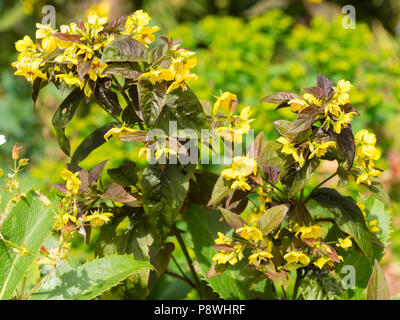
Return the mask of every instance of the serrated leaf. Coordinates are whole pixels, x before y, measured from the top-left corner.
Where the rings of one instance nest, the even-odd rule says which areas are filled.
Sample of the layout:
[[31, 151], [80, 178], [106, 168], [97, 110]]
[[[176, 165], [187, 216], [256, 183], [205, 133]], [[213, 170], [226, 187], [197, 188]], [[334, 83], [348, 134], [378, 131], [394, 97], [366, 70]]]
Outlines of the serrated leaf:
[[283, 161], [281, 157], [280, 158], [281, 153], [282, 145], [278, 143], [270, 142], [266, 143], [265, 142], [263, 149], [260, 161], [259, 160], [260, 165], [265, 166], [276, 166], [280, 165]]
[[[31, 255], [23, 256], [19, 256], [10, 250], [0, 237], [0, 300], [10, 299], [16, 287], [23, 278], [25, 273], [36, 258], [33, 256], [39, 253], [39, 249], [48, 236], [51, 234], [53, 226], [55, 222], [52, 209], [53, 208], [44, 206], [34, 191], [27, 192], [26, 198], [22, 198], [12, 209], [3, 222], [0, 228], [0, 234], [5, 239], [17, 245], [26, 247], [29, 251]], [[55, 193], [51, 193], [49, 197], [53, 201], [55, 197]]]
[[354, 136], [350, 125], [341, 130], [341, 134], [336, 134], [331, 126], [329, 129], [329, 133], [334, 139], [336, 143], [336, 147], [341, 157], [341, 161], [344, 162], [344, 169], [349, 170], [353, 165], [355, 154], [355, 145]]
[[94, 130], [89, 136], [85, 138], [77, 148], [74, 153], [72, 157], [71, 162], [75, 164], [78, 164], [87, 158], [88, 155], [94, 150], [103, 145], [106, 141], [104, 138], [104, 136], [109, 130], [118, 125], [118, 122], [112, 122]]
[[144, 119], [147, 126], [154, 126], [160, 115], [162, 110], [166, 104], [167, 96], [167, 87], [165, 83], [156, 83], [154, 86], [149, 80], [143, 79], [138, 82], [139, 103], [141, 107]]
[[300, 284], [299, 289], [303, 296], [305, 300], [343, 300], [345, 297], [345, 291], [342, 286], [341, 280], [338, 275], [329, 272], [324, 270], [320, 271], [308, 270], [306, 276], [302, 280]]
[[264, 236], [267, 235], [274, 229], [280, 225], [287, 213], [289, 209], [287, 205], [278, 205], [270, 208], [265, 212], [263, 214], [258, 220], [257, 223], [257, 228], [262, 232]]
[[139, 78], [142, 73], [137, 65], [132, 63], [126, 62], [115, 62], [111, 64], [102, 72], [105, 74], [107, 74], [122, 77], [126, 79], [136, 80]]
[[102, 58], [102, 62], [136, 62], [147, 61], [147, 54], [148, 50], [145, 45], [129, 37], [125, 36], [117, 36], [105, 49]]
[[187, 170], [184, 174], [178, 166], [167, 164], [163, 170], [157, 165], [151, 165], [144, 169], [142, 176], [143, 207], [148, 218], [149, 223], [152, 227], [152, 231], [158, 240], [164, 239], [170, 231], [180, 211], [189, 188], [189, 180], [195, 168], [194, 164], [187, 166]]
[[103, 292], [119, 283], [135, 273], [144, 269], [153, 269], [152, 265], [147, 262], [134, 260], [132, 255], [115, 255], [93, 260], [76, 268], [59, 274], [55, 277], [51, 278], [45, 282], [37, 292], [32, 295], [32, 300], [89, 300], [94, 298]]
[[55, 129], [59, 146], [66, 155], [70, 156], [70, 144], [65, 134], [65, 128], [67, 124], [71, 121], [80, 103], [83, 99], [84, 95], [82, 91], [78, 88], [76, 88], [66, 97], [57, 110], [53, 116], [52, 121], [53, 125]]
[[360, 209], [351, 197], [343, 196], [334, 189], [326, 188], [321, 188], [312, 193], [312, 197], [318, 204], [330, 211], [334, 215], [336, 223], [342, 231], [351, 235], [354, 239], [365, 255], [371, 262], [374, 260], [374, 254], [372, 246], [371, 239], [367, 226], [366, 226], [364, 217]]
[[390, 199], [388, 194], [387, 194], [383, 188], [382, 184], [378, 182], [375, 181], [370, 184], [372, 185], [368, 185], [368, 189], [372, 192], [372, 196], [374, 197], [388, 206], [392, 208], [393, 208], [393, 206]]
[[387, 282], [385, 278], [383, 270], [379, 264], [377, 260], [375, 260], [373, 271], [370, 279], [368, 283], [367, 290], [366, 300], [390, 300], [390, 294]]

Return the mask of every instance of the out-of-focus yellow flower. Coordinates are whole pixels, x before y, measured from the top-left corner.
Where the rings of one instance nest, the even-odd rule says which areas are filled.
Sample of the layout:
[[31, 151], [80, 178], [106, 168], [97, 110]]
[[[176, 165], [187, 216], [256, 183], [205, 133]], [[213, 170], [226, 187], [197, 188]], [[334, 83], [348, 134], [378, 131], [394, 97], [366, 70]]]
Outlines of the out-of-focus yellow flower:
[[220, 108], [221, 109], [227, 111], [231, 111], [231, 103], [237, 99], [237, 96], [234, 94], [228, 91], [226, 91], [219, 96], [214, 104], [213, 109], [213, 114], [216, 114]]
[[[257, 209], [254, 209], [254, 211], [249, 213], [246, 218], [246, 220], [250, 226], [256, 226], [257, 222], [259, 219], [263, 214], [263, 212], [261, 208], [260, 211], [257, 211]], [[265, 212], [265, 207], [264, 210]]]
[[380, 176], [382, 172], [373, 168], [367, 167], [368, 168], [363, 168], [361, 169], [361, 173], [358, 177], [356, 181], [356, 184], [367, 183], [365, 184], [371, 185], [371, 181], [372, 177], [376, 177]]
[[111, 8], [111, 3], [108, 1], [101, 1], [101, 2], [93, 4], [89, 9], [88, 11], [88, 15], [96, 15], [100, 17], [105, 17], [109, 16]]
[[60, 230], [63, 226], [67, 225], [71, 220], [72, 223], [76, 223], [77, 221], [76, 217], [70, 214], [66, 213], [66, 214], [56, 216], [55, 221], [56, 219], [56, 223], [54, 227], [56, 230]]
[[98, 211], [95, 212], [90, 215], [86, 216], [85, 216], [84, 220], [87, 222], [89, 222], [92, 226], [97, 227], [101, 227], [105, 223], [110, 221], [110, 217], [114, 216], [113, 215], [112, 213], [107, 212], [101, 213]]
[[64, 169], [61, 174], [62, 179], [66, 181], [66, 186], [67, 190], [71, 192], [76, 195], [78, 193], [81, 182], [79, 178], [73, 173], [67, 169]]
[[268, 194], [264, 192], [262, 187], [258, 187], [256, 192], [257, 192], [258, 197], [257, 199], [261, 202], [259, 203], [264, 204], [268, 202], [271, 202], [271, 199]]
[[309, 264], [310, 262], [310, 260], [308, 256], [302, 252], [294, 250], [286, 254], [285, 253], [284, 259], [290, 264], [300, 263], [301, 264], [305, 266]]
[[127, 18], [125, 25], [125, 30], [122, 34], [130, 36], [134, 39], [146, 45], [153, 43], [155, 40], [155, 36], [152, 34], [156, 32], [161, 29], [156, 26], [153, 27], [147, 26], [152, 18], [147, 13], [142, 10], [137, 10], [131, 15]]
[[15, 43], [15, 47], [18, 52], [23, 52], [31, 50], [36, 50], [36, 46], [32, 40], [27, 34], [22, 40], [19, 40]]
[[259, 263], [262, 261], [266, 261], [271, 258], [273, 258], [273, 256], [271, 253], [264, 250], [265, 251], [261, 251], [257, 249], [257, 251], [251, 255], [249, 257], [249, 264], [253, 264], [255, 262]]
[[262, 233], [258, 228], [249, 226], [243, 226], [245, 227], [238, 228], [236, 231], [236, 233], [246, 240], [251, 240], [255, 242], [259, 241], [263, 239], [263, 237]]
[[56, 31], [49, 25], [45, 25], [38, 23], [36, 25], [37, 29], [36, 34], [36, 39], [42, 39], [41, 41], [41, 45], [43, 49], [47, 52], [51, 52], [57, 49], [57, 44], [56, 39], [53, 35]]
[[137, 130], [123, 126], [121, 127], [115, 127], [111, 129], [104, 135], [104, 138], [107, 142], [109, 138], [111, 136], [112, 136], [119, 140], [120, 139], [124, 136], [127, 135], [137, 132]]
[[312, 238], [313, 239], [317, 239], [322, 237], [322, 227], [317, 225], [313, 225], [315, 226], [303, 226], [298, 229], [295, 235], [296, 237], [300, 232], [302, 240], [303, 239], [308, 239]]
[[344, 239], [340, 238], [338, 239], [338, 243], [335, 245], [338, 247], [340, 247], [347, 251], [351, 246], [352, 248], [352, 243], [351, 236], [349, 236]]

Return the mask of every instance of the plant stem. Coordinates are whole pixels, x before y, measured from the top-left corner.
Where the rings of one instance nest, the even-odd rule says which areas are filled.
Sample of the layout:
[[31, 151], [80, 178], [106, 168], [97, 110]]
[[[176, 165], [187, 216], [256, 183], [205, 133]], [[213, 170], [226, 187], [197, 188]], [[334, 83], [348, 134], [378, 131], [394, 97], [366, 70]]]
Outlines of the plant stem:
[[175, 235], [180, 245], [188, 264], [193, 278], [195, 282], [196, 286], [200, 296], [200, 299], [203, 300], [202, 292], [201, 287], [200, 281], [198, 276], [194, 268], [192, 259], [191, 259], [186, 246], [180, 233], [179, 230], [176, 230]]
[[194, 283], [188, 278], [182, 269], [173, 255], [171, 255], [171, 257], [173, 261], [182, 275], [182, 277], [186, 279], [186, 281], [192, 285], [196, 290], [196, 287]]
[[166, 274], [173, 277], [177, 278], [185, 282], [192, 287], [192, 288], [197, 290], [197, 289], [194, 283], [187, 278], [175, 273], [169, 271], [165, 271], [165, 275]]
[[317, 189], [330, 180], [337, 175], [337, 172], [335, 172], [335, 173], [331, 175], [316, 186], [310, 193], [304, 202], [304, 204], [308, 202], [310, 199], [312, 195]]
[[296, 300], [297, 299], [298, 291], [300, 284], [300, 282], [302, 278], [301, 274], [301, 270], [297, 269], [296, 271], [297, 275], [294, 287], [293, 293], [292, 300]]

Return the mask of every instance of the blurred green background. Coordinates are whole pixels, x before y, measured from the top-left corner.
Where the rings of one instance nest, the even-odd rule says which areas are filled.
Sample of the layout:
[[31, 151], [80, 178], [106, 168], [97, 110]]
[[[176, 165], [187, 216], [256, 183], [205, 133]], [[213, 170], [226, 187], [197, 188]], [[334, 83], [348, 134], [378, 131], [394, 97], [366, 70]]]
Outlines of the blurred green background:
[[[50, 119], [63, 97], [55, 88], [48, 86], [41, 93], [35, 109], [31, 99], [31, 86], [22, 78], [14, 76], [10, 63], [16, 60], [15, 42], [27, 34], [34, 38], [35, 23], [42, 21], [42, 6], [53, 5], [56, 9], [57, 26], [83, 17], [90, 8], [114, 18], [143, 8], [153, 19], [152, 23], [161, 27], [159, 34], [183, 40], [183, 46], [197, 51], [198, 65], [194, 71], [200, 78], [190, 85], [200, 99], [213, 100], [222, 90], [237, 93], [240, 105], [253, 107], [255, 120], [253, 128], [257, 131], [263, 130], [268, 140], [278, 138], [271, 121], [284, 117], [294, 118], [287, 110], [274, 111], [273, 105], [259, 104], [261, 97], [274, 92], [285, 90], [296, 91], [314, 85], [317, 73], [322, 73], [336, 82], [340, 79], [349, 79], [354, 86], [351, 93], [351, 101], [363, 116], [354, 120], [354, 129], [369, 128], [377, 134], [378, 142], [383, 154], [378, 166], [386, 170], [381, 179], [393, 202], [391, 242], [383, 263], [393, 296], [400, 294], [400, 214], [397, 210], [400, 203], [400, 132], [398, 124], [400, 120], [400, 1], [390, 0], [329, 1], [325, 0], [118, 0], [88, 1], [62, 0], [0, 0], [0, 37], [3, 44], [0, 53], [0, 134], [6, 135], [7, 143], [0, 147], [0, 165], [4, 170], [8, 167], [12, 145], [19, 141], [24, 147], [24, 156], [30, 158], [31, 162], [21, 181], [22, 185], [27, 188], [34, 185], [44, 191], [60, 181], [59, 174], [68, 160], [58, 148]], [[80, 110], [67, 129], [73, 149], [95, 128], [109, 121], [108, 116], [94, 104]], [[111, 158], [108, 168], [120, 163], [125, 159], [138, 160], [136, 145], [111, 140], [94, 152], [81, 166], [88, 169], [105, 159]], [[176, 298], [176, 291], [187, 292], [180, 297], [194, 298], [184, 284], [166, 277], [156, 285], [171, 291], [154, 290], [150, 298]], [[354, 5], [356, 12], [356, 29], [342, 28], [342, 5]], [[84, 243], [75, 248], [84, 260], [90, 253]], [[321, 167], [322, 171], [330, 171], [329, 167]]]

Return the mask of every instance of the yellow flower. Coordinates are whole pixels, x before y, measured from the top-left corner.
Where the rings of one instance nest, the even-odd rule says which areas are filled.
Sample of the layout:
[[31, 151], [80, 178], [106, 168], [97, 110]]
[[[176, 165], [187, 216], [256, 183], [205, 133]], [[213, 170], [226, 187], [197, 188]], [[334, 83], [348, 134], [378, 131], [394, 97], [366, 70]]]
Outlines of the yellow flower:
[[260, 209], [260, 212], [257, 212], [257, 211], [255, 208], [254, 211], [249, 213], [246, 218], [246, 220], [250, 226], [255, 226], [258, 220], [263, 214], [262, 209]]
[[74, 86], [78, 87], [82, 89], [84, 84], [79, 78], [79, 76], [72, 74], [74, 73], [70, 71], [68, 74], [59, 74], [54, 77], [57, 79], [59, 79], [60, 83], [62, 81], [64, 81], [65, 84], [69, 86], [69, 87]]
[[95, 227], [101, 227], [105, 223], [110, 221], [110, 217], [114, 216], [112, 215], [114, 214], [106, 212], [104, 213], [100, 213], [97, 211], [91, 214], [92, 215], [85, 216], [84, 220], [87, 222], [90, 222], [91, 225]]
[[32, 50], [32, 51], [36, 50], [36, 45], [35, 45], [30, 37], [26, 35], [23, 39], [16, 42], [15, 45], [16, 50], [20, 52], [23, 52]]
[[15, 63], [13, 63], [13, 67], [16, 67], [17, 69], [14, 73], [14, 75], [17, 75], [24, 76], [31, 84], [37, 77], [47, 80], [47, 76], [41, 71], [40, 71], [39, 67], [42, 62], [40, 59], [38, 59], [27, 57], [23, 57]]
[[334, 98], [339, 104], [344, 105], [350, 102], [349, 95], [347, 92], [351, 89], [352, 86], [349, 81], [344, 80], [342, 79], [341, 81], [340, 79], [335, 87], [333, 87], [334, 93]]
[[370, 132], [367, 130], [363, 129], [363, 130], [358, 131], [355, 137], [356, 149], [357, 156], [361, 159], [370, 160], [377, 160], [380, 158], [381, 154], [378, 148], [375, 147], [376, 139], [376, 138], [375, 134]]
[[75, 174], [71, 172], [67, 169], [64, 169], [61, 174], [62, 179], [66, 181], [66, 188], [71, 192], [76, 195], [78, 193], [81, 182], [79, 178]]
[[138, 35], [134, 36], [134, 39], [137, 40], [137, 41], [147, 45], [153, 43], [155, 40], [155, 36], [152, 34], [160, 30], [160, 28], [156, 26], [154, 27], [143, 27], [140, 29], [140, 33]]
[[158, 26], [152, 27], [147, 26], [151, 19], [147, 13], [142, 10], [137, 10], [131, 15], [127, 18], [125, 25], [125, 30], [122, 34], [130, 36], [136, 40], [146, 45], [153, 43], [155, 40], [155, 36], [152, 34], [156, 32], [161, 29]]
[[231, 111], [231, 103], [237, 99], [237, 96], [234, 94], [227, 91], [223, 93], [218, 97], [217, 96], [217, 100], [214, 104], [213, 109], [213, 114], [216, 114], [220, 108], [223, 110], [227, 111]]
[[291, 107], [291, 111], [294, 112], [300, 112], [307, 107], [308, 107], [308, 103], [303, 99], [299, 98], [296, 98], [289, 100], [288, 103]]
[[172, 91], [180, 87], [182, 87], [183, 92], [184, 91], [188, 88], [187, 87], [185, 83], [192, 80], [197, 80], [198, 78], [198, 76], [194, 74], [191, 74], [189, 69], [185, 69], [178, 73], [176, 74], [175, 81], [169, 86], [167, 90], [167, 94], [168, 94]]
[[299, 228], [295, 235], [297, 237], [298, 234], [301, 233], [301, 238], [303, 239], [307, 239], [311, 238], [313, 239], [317, 239], [322, 237], [321, 230], [322, 232], [322, 227], [318, 226], [319, 225], [315, 225], [313, 226], [308, 226], [310, 227], [304, 226]]
[[245, 227], [238, 228], [236, 231], [237, 234], [243, 238], [247, 240], [251, 240], [255, 242], [259, 241], [263, 239], [263, 237], [262, 233], [258, 228], [249, 226], [243, 226]]
[[217, 235], [218, 233], [218, 238], [214, 240], [216, 244], [223, 244], [230, 245], [231, 243], [231, 239], [223, 234], [224, 233], [218, 232]]
[[142, 10], [138, 10], [128, 17], [125, 24], [125, 28], [128, 33], [129, 33], [146, 25], [150, 22], [151, 18], [147, 13]]
[[334, 131], [338, 134], [342, 133], [341, 132], [341, 129], [348, 126], [353, 119], [353, 116], [357, 114], [354, 112], [345, 113], [342, 111], [341, 111], [339, 116], [334, 124]]
[[238, 258], [235, 252], [231, 251], [226, 251], [222, 250], [213, 256], [212, 261], [216, 261], [218, 265], [219, 264], [224, 264], [228, 263], [232, 265], [236, 264], [238, 262]]
[[270, 202], [272, 201], [268, 194], [264, 192], [262, 187], [258, 187], [256, 193], [257, 191], [258, 198], [257, 198], [260, 202], [262, 204], [266, 204], [264, 203]]
[[329, 142], [318, 143], [314, 142], [310, 142], [309, 144], [309, 148], [311, 152], [310, 156], [309, 154], [309, 159], [313, 158], [314, 156], [319, 157], [321, 157], [325, 155], [327, 151], [328, 148], [332, 147], [336, 147], [336, 143], [333, 141], [327, 141]]
[[273, 256], [270, 252], [264, 251], [259, 251], [257, 248], [257, 251], [251, 255], [249, 257], [249, 264], [253, 264], [255, 262], [259, 263], [262, 261], [267, 261], [267, 259], [273, 258]]
[[101, 78], [103, 78], [107, 76], [106, 74], [103, 74], [104, 69], [106, 69], [108, 65], [105, 63], [101, 63], [99, 58], [95, 57], [92, 63], [92, 64], [91, 68], [88, 73], [89, 76], [91, 80], [96, 81], [98, 77]]
[[306, 100], [310, 105], [313, 104], [317, 106], [321, 106], [322, 102], [322, 101], [318, 99], [313, 95], [309, 93], [305, 93], [303, 96], [304, 100]]
[[320, 269], [322, 269], [325, 264], [332, 261], [330, 258], [327, 258], [321, 257], [315, 262], [312, 263], [317, 266]]
[[340, 238], [338, 239], [338, 243], [335, 245], [338, 247], [340, 247], [347, 251], [352, 245], [352, 243], [351, 236], [349, 236], [344, 239]]
[[42, 48], [47, 52], [51, 52], [57, 49], [57, 43], [56, 39], [53, 35], [56, 31], [49, 25], [43, 25], [37, 22], [36, 27], [37, 27], [36, 36], [37, 39], [42, 39], [41, 44]]
[[341, 116], [340, 115], [341, 110], [340, 106], [337, 105], [331, 102], [328, 102], [324, 109], [325, 116], [327, 116], [329, 112], [330, 113], [337, 117]]
[[372, 220], [368, 223], [369, 227], [372, 232], [376, 233], [380, 231], [380, 228], [377, 227], [378, 222], [375, 218], [374, 220]]
[[221, 173], [221, 175], [227, 180], [243, 178], [248, 176], [252, 174], [256, 175], [257, 171], [257, 162], [252, 158], [250, 158], [246, 156], [238, 156], [233, 158], [232, 168], [224, 169]]
[[356, 181], [356, 184], [367, 183], [365, 184], [371, 185], [371, 178], [380, 176], [382, 172], [373, 168], [364, 168], [366, 169], [362, 169], [362, 171], [361, 175], [359, 175]]
[[304, 165], [305, 161], [302, 151], [299, 156], [297, 149], [294, 146], [288, 139], [284, 137], [281, 137], [277, 139], [277, 142], [282, 144], [283, 146], [281, 152], [286, 154], [288, 155], [292, 155], [293, 159], [302, 166]]
[[87, 18], [87, 22], [85, 24], [86, 32], [88, 36], [92, 38], [96, 38], [100, 32], [104, 29], [104, 25], [106, 25], [108, 21], [108, 17], [100, 17], [96, 14], [94, 13], [90, 13]]
[[107, 142], [111, 135], [117, 139], [121, 139], [122, 137], [126, 135], [135, 133], [137, 130], [122, 126], [123, 127], [115, 127], [111, 129], [104, 135], [104, 138]]
[[302, 252], [294, 250], [286, 254], [285, 253], [284, 259], [290, 264], [299, 263], [305, 266], [309, 264], [310, 262], [310, 261], [309, 257]]
[[248, 184], [246, 179], [241, 177], [240, 177], [232, 183], [231, 188], [232, 189], [240, 188], [241, 190], [246, 191], [250, 191], [251, 189], [250, 185]]
[[56, 215], [55, 221], [56, 219], [56, 223], [54, 227], [57, 230], [61, 229], [64, 225], [66, 225], [71, 221], [72, 223], [76, 223], [77, 221], [76, 217], [70, 214], [65, 214], [57, 216]]
[[234, 116], [235, 122], [235, 131], [240, 135], [245, 134], [249, 131], [251, 127], [250, 124], [256, 119], [249, 119], [252, 113], [252, 109], [248, 106], [244, 108], [243, 108], [241, 112], [239, 117]]
[[366, 209], [365, 205], [360, 201], [359, 202], [358, 200], [357, 205], [360, 209], [366, 219], [366, 213], [365, 209]]

